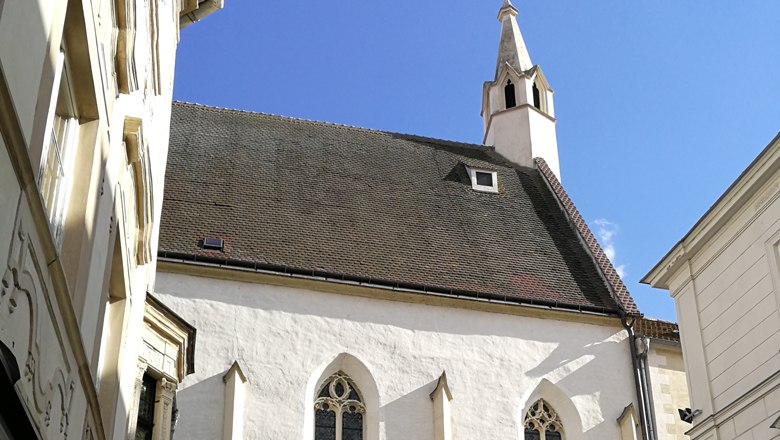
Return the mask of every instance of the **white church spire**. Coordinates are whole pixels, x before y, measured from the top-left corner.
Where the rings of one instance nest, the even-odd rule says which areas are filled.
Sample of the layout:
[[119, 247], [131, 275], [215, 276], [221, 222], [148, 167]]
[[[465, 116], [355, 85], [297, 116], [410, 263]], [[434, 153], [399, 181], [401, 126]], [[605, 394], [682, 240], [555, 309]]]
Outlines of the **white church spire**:
[[498, 14], [498, 19], [501, 23], [501, 36], [498, 55], [497, 72], [503, 65], [508, 64], [520, 72], [531, 69], [533, 65], [518, 26], [516, 18], [518, 11], [509, 0], [504, 0], [504, 3]]
[[530, 57], [516, 19], [518, 11], [509, 0], [505, 0], [498, 14], [498, 19], [501, 24], [501, 35], [498, 52], [498, 59], [494, 80], [484, 83], [482, 113], [485, 132], [483, 143], [495, 147], [496, 151], [521, 166], [534, 167], [534, 157], [542, 157], [560, 180], [560, 169], [559, 165], [552, 90], [545, 78], [540, 67], [533, 64]]

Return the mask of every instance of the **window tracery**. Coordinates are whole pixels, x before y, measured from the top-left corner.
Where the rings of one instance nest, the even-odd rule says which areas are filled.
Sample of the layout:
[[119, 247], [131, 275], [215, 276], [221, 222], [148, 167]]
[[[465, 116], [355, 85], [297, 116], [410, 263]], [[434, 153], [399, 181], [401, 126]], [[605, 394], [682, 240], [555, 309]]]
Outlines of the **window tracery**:
[[559, 417], [549, 404], [542, 399], [538, 399], [529, 409], [525, 416], [524, 425], [525, 440], [565, 440], [563, 432], [562, 424]]
[[315, 414], [315, 440], [363, 440], [364, 427], [365, 405], [358, 389], [350, 378], [344, 372], [338, 372], [327, 379], [321, 387], [314, 404]]

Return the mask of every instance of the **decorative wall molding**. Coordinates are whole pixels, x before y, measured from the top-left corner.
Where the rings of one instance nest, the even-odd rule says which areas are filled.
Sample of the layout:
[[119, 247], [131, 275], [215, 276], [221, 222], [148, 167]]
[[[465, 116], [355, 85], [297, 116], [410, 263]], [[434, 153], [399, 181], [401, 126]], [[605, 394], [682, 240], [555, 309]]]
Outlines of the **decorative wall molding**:
[[51, 433], [58, 438], [67, 438], [72, 399], [76, 384], [72, 376], [73, 371], [67, 356], [68, 351], [64, 344], [55, 305], [52, 301], [45, 270], [40, 265], [32, 239], [23, 225], [21, 219], [17, 218], [7, 265], [0, 286], [0, 338], [8, 342], [19, 359], [24, 359], [24, 366], [20, 366], [22, 371], [22, 379], [18, 386], [24, 393], [24, 400], [40, 431]]
[[135, 213], [134, 217], [135, 224], [136, 252], [137, 264], [141, 265], [150, 262], [152, 258], [151, 251], [153, 212], [154, 203], [153, 196], [152, 170], [148, 148], [143, 132], [143, 124], [141, 119], [135, 118], [126, 118], [124, 126], [124, 141], [126, 149], [126, 156], [132, 184], [134, 188]]
[[136, 12], [135, 1], [121, 0], [115, 0], [114, 6], [116, 17], [114, 25], [115, 25], [117, 36], [115, 50], [115, 68], [118, 75], [118, 85], [120, 93], [131, 93], [138, 90], [138, 83], [135, 58], [136, 26], [137, 19]]

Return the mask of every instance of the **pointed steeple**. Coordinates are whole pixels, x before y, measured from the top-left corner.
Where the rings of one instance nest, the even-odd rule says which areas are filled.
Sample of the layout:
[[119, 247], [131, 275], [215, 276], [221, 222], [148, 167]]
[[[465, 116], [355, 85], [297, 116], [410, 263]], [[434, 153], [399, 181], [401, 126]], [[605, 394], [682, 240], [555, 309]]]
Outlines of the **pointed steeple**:
[[493, 146], [497, 152], [516, 164], [527, 167], [535, 167], [535, 157], [543, 158], [556, 176], [560, 179], [555, 118], [553, 100], [553, 92], [540, 67], [533, 64], [519, 29], [516, 19], [518, 12], [509, 0], [504, 0], [498, 15], [501, 26], [501, 35], [498, 54], [498, 60], [494, 79], [485, 83], [483, 89], [482, 115], [485, 129], [483, 144]]
[[503, 5], [498, 14], [498, 19], [502, 25], [496, 73], [497, 75], [501, 67], [508, 64], [518, 72], [524, 72], [534, 67], [515, 18], [519, 12], [509, 0], [504, 0]]

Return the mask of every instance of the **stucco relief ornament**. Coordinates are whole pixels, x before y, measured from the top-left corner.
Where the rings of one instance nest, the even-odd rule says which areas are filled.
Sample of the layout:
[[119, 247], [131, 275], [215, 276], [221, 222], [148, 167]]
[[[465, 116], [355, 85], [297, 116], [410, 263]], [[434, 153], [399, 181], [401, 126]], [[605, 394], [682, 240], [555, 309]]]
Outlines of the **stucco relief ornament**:
[[24, 376], [27, 381], [30, 382], [32, 381], [35, 371], [35, 365], [36, 361], [33, 353], [29, 350], [25, 366], [25, 371]]
[[322, 410], [335, 412], [337, 415], [345, 413], [354, 413], [365, 414], [365, 408], [355, 387], [351, 384], [351, 380], [344, 374], [340, 372], [330, 377], [319, 394], [314, 404], [315, 410]]
[[47, 404], [45, 411], [44, 418], [45, 425], [48, 427], [50, 426], [51, 418], [51, 402], [50, 400]]
[[161, 383], [161, 387], [163, 391], [167, 393], [172, 394], [176, 391], [177, 387], [177, 383], [173, 381], [169, 380], [165, 378], [162, 378]]

